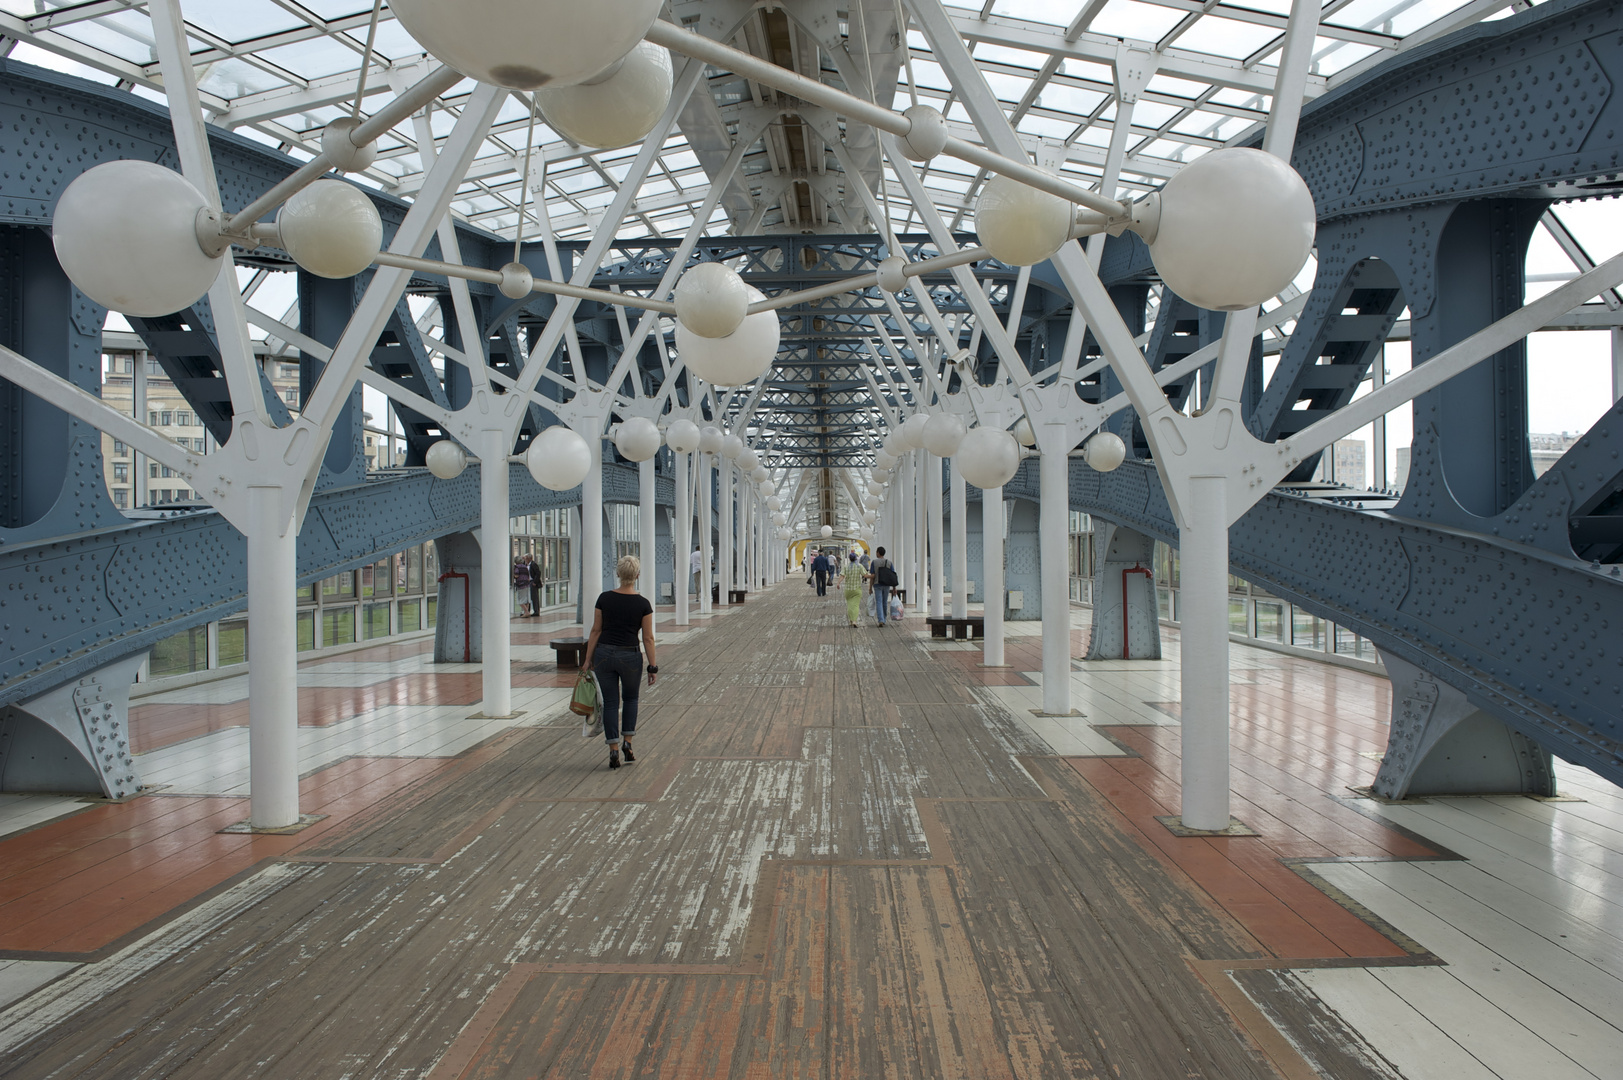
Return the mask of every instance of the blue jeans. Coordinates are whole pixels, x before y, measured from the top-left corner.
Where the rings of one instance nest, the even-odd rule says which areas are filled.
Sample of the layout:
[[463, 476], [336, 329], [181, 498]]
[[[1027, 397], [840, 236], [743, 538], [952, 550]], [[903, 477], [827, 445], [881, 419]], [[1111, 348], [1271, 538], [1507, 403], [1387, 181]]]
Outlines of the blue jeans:
[[606, 743], [618, 747], [622, 737], [634, 736], [639, 703], [640, 683], [643, 672], [642, 654], [638, 648], [615, 647], [599, 644], [593, 654], [593, 670], [599, 683]]
[[874, 584], [875, 610], [878, 624], [883, 625], [887, 622], [888, 614], [890, 586]]

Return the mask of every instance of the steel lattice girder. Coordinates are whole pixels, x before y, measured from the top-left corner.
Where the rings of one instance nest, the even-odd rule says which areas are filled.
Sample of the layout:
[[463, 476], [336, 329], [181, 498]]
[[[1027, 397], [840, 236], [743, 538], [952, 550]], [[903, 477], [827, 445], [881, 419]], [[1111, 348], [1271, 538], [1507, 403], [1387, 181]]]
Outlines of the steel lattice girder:
[[[1230, 530], [1232, 572], [1321, 617], [1331, 620], [1462, 691], [1477, 705], [1560, 756], [1623, 784], [1623, 616], [1623, 579], [1521, 544], [1276, 492], [1267, 496]], [[1134, 528], [1177, 548], [1180, 538], [1158, 475], [1148, 463], [1130, 462], [1105, 475], [1075, 464], [1070, 473], [1071, 509]], [[1036, 469], [1029, 462], [1004, 490], [1007, 497], [1037, 500]]]

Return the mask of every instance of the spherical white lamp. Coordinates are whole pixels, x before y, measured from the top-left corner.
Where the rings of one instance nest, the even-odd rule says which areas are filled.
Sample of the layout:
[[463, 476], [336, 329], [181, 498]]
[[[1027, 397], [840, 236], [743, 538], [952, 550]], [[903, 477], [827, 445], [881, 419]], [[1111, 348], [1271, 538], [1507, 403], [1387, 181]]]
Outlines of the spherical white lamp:
[[883, 442], [883, 450], [891, 459], [900, 459], [910, 448], [905, 444], [899, 427], [892, 429]]
[[276, 222], [280, 244], [302, 269], [323, 278], [340, 279], [352, 277], [369, 267], [379, 253], [383, 235], [381, 217], [371, 200], [358, 188], [339, 180], [318, 180], [292, 195], [277, 214]]
[[345, 115], [330, 121], [323, 130], [321, 138], [322, 151], [326, 154], [335, 169], [344, 172], [359, 172], [369, 167], [375, 159], [378, 149], [376, 140], [362, 144], [354, 143], [352, 132], [363, 123], [359, 118]]
[[746, 445], [737, 458], [737, 465], [743, 473], [752, 473], [760, 464], [760, 459], [754, 450]]
[[877, 520], [877, 513], [872, 509], [864, 511], [862, 515], [862, 522], [866, 525], [873, 525]]
[[536, 482], [549, 490], [562, 491], [580, 485], [590, 473], [593, 449], [584, 438], [566, 426], [554, 425], [543, 430], [533, 439], [525, 455], [525, 464]]
[[763, 479], [756, 482], [756, 487], [758, 494], [764, 498], [776, 489], [769, 480]]
[[897, 457], [888, 452], [887, 450], [882, 449], [875, 455], [875, 469], [887, 471], [894, 468], [898, 461]]
[[1027, 417], [1022, 416], [1016, 423], [1012, 429], [1012, 434], [1020, 445], [1030, 448], [1036, 446], [1036, 437], [1030, 421]]
[[705, 338], [724, 338], [736, 331], [744, 319], [750, 299], [749, 288], [735, 270], [719, 262], [702, 262], [683, 272], [675, 288], [673, 298], [679, 323], [692, 333]]
[[917, 413], [905, 420], [901, 428], [901, 437], [904, 444], [910, 449], [920, 449], [924, 447], [924, 431], [930, 419], [929, 414]]
[[610, 74], [570, 86], [536, 90], [537, 104], [548, 125], [568, 140], [582, 146], [600, 149], [618, 148], [642, 141], [650, 132], [667, 107], [672, 91], [672, 65], [668, 51], [644, 40], [636, 44]]
[[867, 488], [869, 495], [877, 499], [882, 497], [885, 491], [884, 485], [876, 481], [869, 484]]
[[176, 171], [142, 160], [109, 161], [83, 172], [66, 187], [56, 205], [52, 225], [54, 247], [59, 263], [77, 288], [100, 305], [125, 314], [148, 317], [171, 314], [196, 302], [213, 284], [224, 260], [210, 256], [199, 245], [196, 220], [207, 204], [200, 192]]
[[1112, 471], [1121, 465], [1126, 457], [1126, 445], [1119, 435], [1109, 431], [1097, 433], [1088, 440], [1084, 447], [1084, 457], [1088, 465], [1096, 471], [1103, 473]]
[[950, 457], [955, 454], [967, 430], [966, 426], [961, 418], [954, 414], [946, 413], [938, 413], [930, 416], [924, 428], [923, 439], [924, 448], [930, 453], [939, 457]]
[[614, 65], [640, 41], [660, 11], [661, 0], [616, 0], [612, 3], [580, 2], [576, 0], [466, 0], [452, 5], [441, 0], [391, 0], [390, 11], [417, 42], [440, 61], [471, 78], [505, 88], [525, 91], [547, 86], [566, 86], [585, 82]]
[[774, 525], [782, 526], [786, 523], [787, 517], [782, 511], [772, 512], [771, 519]]
[[781, 509], [781, 499], [775, 494], [767, 497], [766, 504], [769, 511], [776, 512]]
[[665, 444], [677, 453], [688, 453], [698, 448], [701, 442], [701, 433], [699, 428], [692, 420], [678, 419], [671, 423], [665, 435]]
[[662, 440], [656, 424], [648, 417], [631, 417], [621, 423], [615, 432], [614, 443], [621, 454], [630, 461], [639, 462], [651, 459], [658, 453]]
[[730, 461], [736, 461], [742, 453], [745, 447], [742, 439], [738, 435], [728, 434], [722, 438], [719, 452], [722, 457]]
[[1166, 286], [1191, 303], [1211, 310], [1242, 310], [1272, 298], [1289, 285], [1304, 266], [1315, 241], [1316, 213], [1312, 195], [1301, 177], [1288, 164], [1270, 154], [1250, 148], [1228, 148], [1211, 151], [1178, 171], [1159, 193], [1159, 218], [1149, 245], [1151, 257]]
[[750, 478], [758, 484], [770, 484], [770, 471], [763, 465], [758, 465], [749, 473]]
[[833, 535], [833, 528], [828, 525], [823, 525], [820, 530], [820, 534], [823, 539], [830, 539]]
[[966, 481], [981, 489], [1000, 487], [1013, 478], [1019, 467], [1021, 459], [1019, 446], [1008, 432], [996, 428], [978, 427], [969, 431], [964, 438], [955, 459]]
[[1002, 262], [1018, 266], [1034, 265], [1050, 257], [1066, 242], [1074, 216], [1073, 205], [1063, 198], [997, 174], [987, 182], [977, 202], [976, 229], [980, 243]]
[[715, 454], [720, 452], [724, 436], [723, 432], [715, 426], [705, 426], [700, 433], [699, 451], [708, 454]]
[[[692, 373], [717, 386], [734, 386], [750, 382], [770, 368], [779, 346], [781, 329], [776, 311], [763, 311], [745, 317], [736, 330], [724, 337], [709, 338], [690, 331], [679, 318], [675, 333], [675, 341], [679, 357]], [[749, 302], [762, 301], [764, 297], [756, 288], [745, 286]]]
[[425, 455], [425, 463], [432, 476], [442, 480], [455, 479], [467, 468], [468, 457], [462, 447], [450, 440], [442, 439], [431, 444]]

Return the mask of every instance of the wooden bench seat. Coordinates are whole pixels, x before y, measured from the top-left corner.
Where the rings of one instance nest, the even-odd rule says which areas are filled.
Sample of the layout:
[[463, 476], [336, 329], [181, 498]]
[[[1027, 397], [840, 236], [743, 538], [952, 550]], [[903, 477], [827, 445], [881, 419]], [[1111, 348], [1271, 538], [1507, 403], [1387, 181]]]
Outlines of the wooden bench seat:
[[984, 638], [984, 616], [971, 616], [960, 618], [946, 616], [938, 617], [930, 616], [925, 619], [933, 637], [938, 638], [959, 639]]
[[565, 637], [549, 641], [549, 645], [554, 651], [558, 668], [580, 668], [583, 662], [587, 639], [583, 637]]

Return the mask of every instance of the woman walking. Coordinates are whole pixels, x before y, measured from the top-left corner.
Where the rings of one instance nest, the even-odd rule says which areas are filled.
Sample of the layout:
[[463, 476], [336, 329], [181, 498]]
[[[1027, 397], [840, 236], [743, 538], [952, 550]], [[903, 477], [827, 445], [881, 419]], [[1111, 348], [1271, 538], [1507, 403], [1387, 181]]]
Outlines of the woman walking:
[[844, 595], [850, 627], [858, 627], [858, 623], [863, 585], [866, 575], [858, 560], [858, 553], [852, 550], [841, 574], [844, 586]]
[[646, 654], [648, 686], [654, 686], [656, 679], [653, 606], [634, 586], [640, 574], [640, 559], [630, 555], [622, 557], [617, 564], [618, 589], [602, 592], [596, 600], [594, 620], [585, 651], [584, 664], [597, 675], [601, 696], [605, 738], [609, 748], [609, 769], [619, 769], [623, 755], [626, 764], [636, 761], [630, 741], [636, 729], [643, 658], [638, 646], [639, 633]]

